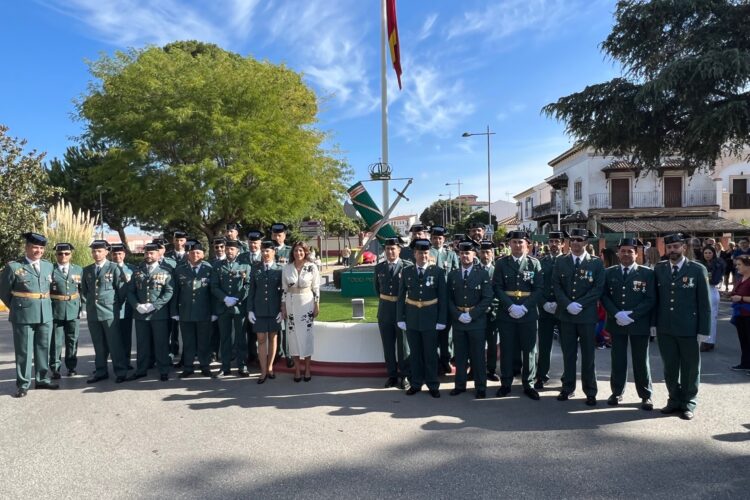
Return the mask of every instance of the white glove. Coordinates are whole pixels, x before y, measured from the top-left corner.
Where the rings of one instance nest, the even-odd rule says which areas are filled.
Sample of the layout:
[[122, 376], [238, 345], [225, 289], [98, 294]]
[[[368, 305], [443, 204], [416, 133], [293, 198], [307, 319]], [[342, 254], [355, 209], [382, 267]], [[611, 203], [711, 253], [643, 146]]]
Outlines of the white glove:
[[545, 302], [543, 306], [544, 311], [545, 311], [550, 314], [555, 314], [557, 306], [557, 302]]
[[400, 322], [397, 322], [397, 327], [405, 331], [407, 328], [406, 323], [402, 321], [398, 321]]
[[571, 302], [567, 307], [567, 311], [572, 315], [576, 315], [580, 313], [581, 312], [583, 308], [579, 303], [575, 302]]
[[172, 316], [172, 319], [176, 321], [179, 321], [179, 317], [180, 319], [179, 315], [176, 315]]
[[211, 322], [214, 322], [218, 320], [218, 316], [214, 315], [211, 315]]
[[283, 320], [283, 316], [282, 313], [279, 313], [276, 317], [276, 322], [280, 324]]
[[616, 321], [619, 326], [626, 326], [631, 324], [635, 321], [628, 316], [633, 312], [631, 311], [619, 311], [615, 316]]
[[257, 319], [254, 313], [255, 312], [250, 311], [248, 314], [248, 319], [251, 324], [255, 324]]
[[138, 304], [136, 307], [137, 312], [141, 314], [146, 314], [148, 310], [147, 308], [147, 304]]
[[459, 321], [465, 324], [467, 324], [471, 323], [472, 319], [469, 313], [467, 312], [463, 312], [458, 318]]
[[156, 310], [155, 306], [153, 304], [149, 303], [144, 305], [146, 306], [146, 313], [150, 313]]
[[438, 323], [436, 325], [436, 330], [440, 331], [445, 330], [446, 326], [446, 325]]
[[651, 326], [653, 327], [650, 327], [650, 336], [656, 337], [657, 335], [657, 330], [655, 326]]
[[238, 300], [232, 297], [226, 296], [223, 300], [224, 303], [226, 307], [233, 307], [236, 303], [237, 301]]
[[524, 309], [521, 305], [513, 304], [508, 308], [508, 312], [510, 316], [514, 319], [518, 319], [522, 317], [525, 313]]

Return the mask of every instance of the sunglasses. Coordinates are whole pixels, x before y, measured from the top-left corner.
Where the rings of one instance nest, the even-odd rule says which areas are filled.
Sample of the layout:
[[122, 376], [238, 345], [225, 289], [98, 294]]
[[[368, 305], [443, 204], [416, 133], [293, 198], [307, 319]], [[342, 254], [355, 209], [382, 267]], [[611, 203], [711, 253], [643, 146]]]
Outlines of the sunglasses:
[[586, 240], [582, 238], [570, 238], [570, 241], [573, 242], [583, 242]]
[[223, 245], [215, 245], [214, 248], [217, 249], [221, 249], [226, 247]]
[[64, 256], [71, 255], [71, 252], [57, 252], [57, 255], [60, 256]]

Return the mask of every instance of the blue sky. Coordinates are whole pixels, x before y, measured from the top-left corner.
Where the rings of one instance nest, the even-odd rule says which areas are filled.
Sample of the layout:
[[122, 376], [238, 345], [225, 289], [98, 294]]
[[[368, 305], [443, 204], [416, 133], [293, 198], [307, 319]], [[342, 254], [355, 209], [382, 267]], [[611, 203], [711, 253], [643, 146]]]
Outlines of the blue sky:
[[[617, 66], [600, 52], [598, 45], [608, 34], [613, 22], [614, 0], [401, 0], [397, 2], [404, 89], [399, 91], [388, 59], [390, 161], [396, 177], [414, 177], [414, 183], [394, 214], [417, 213], [449, 189], [444, 183], [462, 181], [461, 191], [487, 199], [486, 139], [482, 137], [461, 138], [462, 132], [482, 132], [488, 124], [492, 130], [492, 199], [505, 199], [543, 180], [552, 172], [547, 162], [571, 146], [562, 124], [540, 115], [540, 107], [558, 98], [620, 74]], [[90, 78], [85, 61], [116, 50], [184, 39], [212, 42], [237, 53], [284, 64], [303, 73], [322, 100], [319, 127], [331, 134], [330, 146], [336, 144], [355, 171], [355, 180], [368, 179], [367, 166], [380, 158], [379, 0], [194, 0], [42, 0], [3, 2], [4, 78], [0, 79], [0, 122], [10, 127], [10, 135], [28, 139], [28, 147], [47, 152], [49, 158], [61, 156], [82, 128], [73, 118], [73, 99], [85, 92]], [[367, 184], [374, 199], [381, 201], [379, 186]]]

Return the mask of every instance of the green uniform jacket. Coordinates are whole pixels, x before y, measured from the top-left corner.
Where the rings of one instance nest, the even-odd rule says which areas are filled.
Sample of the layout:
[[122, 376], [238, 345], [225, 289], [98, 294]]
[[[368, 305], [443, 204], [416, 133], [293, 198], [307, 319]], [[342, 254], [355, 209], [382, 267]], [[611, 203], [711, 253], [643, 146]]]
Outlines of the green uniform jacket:
[[249, 245], [244, 241], [239, 241], [240, 247], [240, 255], [244, 253], [249, 252]]
[[555, 316], [544, 311], [542, 307], [546, 302], [557, 302], [554, 290], [552, 275], [555, 261], [566, 254], [561, 253], [556, 256], [547, 255], [540, 259], [540, 263], [542, 268], [543, 284], [543, 288], [542, 297], [538, 304], [538, 309], [540, 317], [549, 318], [554, 318]]
[[[468, 278], [464, 281], [462, 268], [454, 269], [447, 277], [448, 310], [455, 328], [485, 330], [487, 319], [487, 311], [492, 303], [494, 296], [489, 274], [482, 266], [474, 265], [469, 273]], [[473, 308], [468, 312], [472, 319], [471, 323], [465, 324], [458, 321], [458, 317], [466, 311], [458, 310], [459, 306]]]
[[248, 290], [247, 305], [247, 311], [252, 312], [258, 317], [275, 317], [279, 314], [281, 307], [283, 290], [282, 281], [282, 272], [283, 266], [276, 263], [271, 264], [269, 270], [265, 272], [265, 265], [261, 263], [252, 267]]
[[[499, 302], [497, 298], [494, 294], [494, 289], [493, 292], [493, 299], [491, 305], [488, 309], [487, 314], [487, 319], [494, 322], [497, 318], [497, 311], [499, 307]], [[495, 268], [494, 263], [485, 264], [480, 261], [479, 264], [474, 264], [480, 266], [487, 271], [490, 279], [490, 283], [492, 287], [492, 282]]]
[[[133, 315], [133, 309], [127, 299], [127, 293], [128, 287], [127, 284], [124, 288], [124, 302], [120, 310], [120, 319], [132, 319]], [[126, 283], [126, 284], [130, 282], [132, 275], [136, 268], [124, 262], [120, 268], [122, 272], [123, 279]]]
[[[540, 262], [535, 258], [525, 254], [516, 264], [514, 257], [508, 255], [495, 260], [495, 268], [492, 281], [494, 293], [499, 302], [497, 316], [500, 321], [522, 323], [534, 321], [538, 319], [537, 305], [542, 297], [543, 289], [543, 276]], [[511, 318], [507, 310], [513, 304], [525, 306], [528, 312], [518, 319]], [[526, 296], [517, 296], [509, 295], [505, 292], [520, 292]]]
[[119, 266], [107, 260], [103, 265], [98, 278], [96, 274], [96, 264], [92, 264], [84, 268], [81, 286], [82, 299], [87, 313], [88, 319], [92, 321], [101, 321], [119, 319], [121, 306], [123, 302], [126, 284]]
[[[607, 312], [607, 319], [606, 328], [611, 334], [634, 335], [650, 335], [654, 309], [657, 300], [655, 274], [650, 268], [633, 263], [627, 277], [623, 280], [621, 265], [617, 265], [607, 268], [605, 274], [605, 289], [601, 301]], [[621, 311], [634, 311], [628, 316], [635, 321], [627, 326], [619, 326], [614, 315]]]
[[414, 252], [412, 248], [407, 246], [408, 247], [402, 247], [400, 251], [400, 258], [405, 261], [411, 262], [413, 265], [415, 262]]
[[658, 334], [686, 337], [710, 334], [711, 313], [707, 270], [703, 265], [694, 261], [686, 260], [673, 280], [670, 260], [659, 262], [654, 269], [657, 285], [658, 294], [657, 323]]
[[[169, 304], [173, 294], [173, 269], [163, 263], [157, 265], [152, 273], [149, 273], [147, 264], [144, 262], [137, 267], [130, 279], [127, 298], [133, 309], [133, 317], [137, 320], [164, 320], [170, 318], [170, 309]], [[152, 312], [143, 315], [137, 311], [137, 305], [151, 303], [156, 309]]]
[[[380, 262], [375, 266], [374, 281], [374, 285], [377, 296], [382, 294], [398, 298], [401, 276], [404, 268], [408, 266], [414, 266], [411, 262], [399, 258], [395, 264], [393, 275], [389, 271], [387, 261]], [[382, 322], [397, 322], [396, 315], [396, 303], [385, 300], [379, 300], [377, 319]]]
[[165, 253], [164, 260], [171, 264], [174, 263], [173, 267], [177, 268], [176, 267], [183, 264], [187, 263], [187, 252], [185, 252], [180, 256], [173, 250], [169, 250], [171, 251]]
[[430, 250], [430, 262], [436, 265], [445, 271], [446, 279], [450, 272], [459, 267], [459, 260], [457, 254], [444, 247], [439, 249], [432, 247]]
[[173, 296], [170, 302], [170, 316], [179, 315], [179, 320], [185, 322], [211, 321], [213, 297], [210, 288], [210, 282], [213, 269], [209, 263], [202, 262], [198, 271], [197, 276], [190, 264], [181, 265], [173, 272]]
[[284, 244], [279, 246], [275, 246], [275, 259], [277, 263], [284, 264], [288, 263], [290, 260], [291, 250], [291, 246]]
[[170, 257], [165, 254], [165, 256], [160, 262], [159, 260], [159, 264], [165, 267], [167, 267], [172, 271], [177, 267], [178, 263], [176, 260]]
[[[226, 259], [218, 266], [214, 268], [211, 277], [211, 291], [216, 300], [214, 303], [214, 314], [218, 316], [226, 313], [232, 315], [244, 315], [246, 308], [246, 304], [250, 283], [251, 267], [247, 264], [240, 263], [236, 260], [230, 263]], [[239, 300], [233, 307], [228, 308], [224, 302], [225, 297], [233, 297]]]
[[46, 294], [50, 292], [50, 286], [52, 279], [53, 265], [47, 260], [39, 260], [40, 273], [37, 273], [23, 256], [15, 261], [9, 262], [0, 272], [0, 298], [8, 307], [10, 311], [9, 320], [15, 324], [34, 324], [51, 322], [53, 318], [52, 306], [49, 297], [41, 299], [37, 298], [28, 298], [13, 296], [12, 292], [27, 293], [39, 293]]
[[[559, 319], [570, 323], [597, 323], [598, 318], [596, 305], [603, 293], [605, 281], [605, 271], [602, 261], [598, 258], [584, 253], [578, 271], [575, 270], [573, 257], [570, 253], [556, 259], [553, 269], [552, 282], [557, 304], [556, 314]], [[573, 302], [577, 302], [584, 308], [578, 315], [571, 315], [566, 308]]]
[[249, 251], [242, 253], [237, 257], [237, 261], [241, 263], [248, 264], [252, 266], [262, 261], [262, 254], [260, 251], [256, 254], [254, 254]]
[[[401, 279], [399, 290], [399, 298], [397, 304], [397, 315], [398, 321], [404, 321], [410, 330], [425, 331], [434, 330], [436, 324], [442, 324], [447, 326], [447, 307], [446, 280], [444, 271], [435, 265], [428, 265], [421, 280], [418, 276], [417, 265], [402, 268]], [[405, 303], [407, 298], [411, 300], [426, 301], [436, 299], [438, 303], [420, 308]]]
[[78, 319], [82, 308], [81, 291], [81, 286], [83, 270], [80, 266], [73, 264], [69, 264], [68, 277], [64, 276], [58, 265], [54, 266], [50, 288], [50, 295], [67, 296], [78, 294], [77, 298], [70, 300], [57, 300], [52, 298], [53, 317], [55, 320], [68, 321]]

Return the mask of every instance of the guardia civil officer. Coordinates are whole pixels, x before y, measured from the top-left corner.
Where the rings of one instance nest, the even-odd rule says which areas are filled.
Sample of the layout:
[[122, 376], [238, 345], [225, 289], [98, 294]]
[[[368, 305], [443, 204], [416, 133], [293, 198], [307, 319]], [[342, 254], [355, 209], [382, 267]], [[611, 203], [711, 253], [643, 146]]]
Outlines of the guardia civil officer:
[[635, 261], [638, 247], [643, 245], [638, 239], [624, 238], [618, 242], [618, 255], [620, 264], [606, 268], [604, 293], [601, 300], [607, 312], [606, 329], [612, 336], [610, 387], [613, 392], [606, 402], [613, 407], [622, 402], [627, 376], [627, 349], [630, 342], [633, 371], [637, 394], [641, 399], [641, 409], [649, 411], [653, 409], [649, 353], [650, 330], [657, 298], [654, 272], [646, 266], [640, 266]]
[[152, 356], [159, 371], [161, 381], [168, 381], [171, 364], [169, 356], [169, 341], [170, 301], [174, 293], [172, 268], [159, 260], [159, 247], [155, 244], [146, 244], [144, 248], [144, 261], [137, 268], [131, 277], [128, 288], [128, 300], [134, 310], [137, 350], [137, 364], [135, 373], [130, 376], [128, 380], [135, 380], [146, 376]]
[[485, 335], [487, 310], [493, 301], [493, 292], [489, 274], [483, 267], [475, 264], [477, 243], [472, 240], [459, 242], [460, 268], [450, 271], [447, 280], [448, 313], [453, 324], [453, 335], [456, 365], [455, 386], [449, 395], [457, 395], [466, 391], [467, 373], [467, 361], [471, 358], [471, 365], [474, 373], [475, 397], [480, 400], [486, 398], [486, 371]]
[[248, 252], [248, 246], [245, 242], [240, 240], [239, 235], [239, 231], [243, 228], [238, 222], [233, 222], [231, 223], [227, 223], [226, 226], [225, 236], [227, 240], [235, 240], [239, 242], [240, 253]]
[[50, 284], [52, 279], [53, 267], [50, 262], [42, 259], [47, 241], [46, 236], [36, 233], [31, 232], [22, 234], [25, 241], [25, 255], [5, 265], [0, 273], [0, 299], [9, 307], [9, 320], [12, 325], [15, 354], [17, 398], [25, 397], [31, 382], [32, 356], [35, 370], [35, 389], [59, 389], [58, 384], [50, 381], [49, 361], [50, 337], [53, 326], [53, 314], [50, 296]]
[[[454, 270], [459, 267], [459, 263], [458, 254], [445, 247], [445, 237], [446, 231], [443, 226], [436, 225], [431, 227], [429, 231], [432, 247], [430, 250], [430, 262], [444, 270], [446, 277]], [[448, 324], [446, 328], [438, 333], [439, 361], [439, 373], [448, 374], [453, 371], [450, 364], [451, 356], [451, 324]]]
[[[247, 232], [248, 251], [240, 254], [238, 258], [238, 262], [248, 264], [251, 268], [262, 261], [261, 241], [264, 236], [262, 232], [256, 229], [252, 229]], [[253, 324], [249, 321], [244, 321], [244, 329], [247, 338], [248, 352], [247, 364], [249, 365], [258, 359], [258, 349], [256, 337]]]
[[168, 267], [172, 270], [177, 266], [177, 261], [171, 257], [166, 254], [166, 247], [168, 243], [166, 239], [162, 238], [154, 238], [151, 243], [157, 246], [157, 262], [161, 265]]
[[603, 292], [605, 280], [604, 266], [599, 258], [589, 255], [584, 249], [591, 234], [587, 229], [573, 228], [569, 234], [570, 253], [556, 260], [553, 268], [552, 279], [557, 305], [556, 313], [561, 321], [560, 341], [563, 357], [563, 365], [562, 389], [557, 398], [560, 401], [566, 401], [574, 395], [576, 384], [576, 369], [579, 343], [581, 350], [581, 382], [587, 405], [592, 406], [596, 405], [597, 386], [595, 368], [595, 326], [598, 320], [597, 304]]
[[165, 258], [169, 258], [175, 262], [175, 267], [186, 262], [187, 258], [186, 244], [187, 242], [187, 234], [182, 231], [174, 231], [172, 241], [173, 245], [173, 249], [165, 253]]
[[271, 225], [272, 240], [275, 242], [275, 257], [277, 262], [283, 265], [288, 263], [290, 261], [291, 247], [285, 243], [287, 234], [287, 226], [283, 223], [278, 222]]
[[384, 246], [385, 260], [375, 266], [374, 287], [379, 298], [377, 317], [388, 377], [385, 383], [385, 388], [398, 387], [405, 389], [408, 383], [409, 371], [409, 353], [404, 331], [397, 326], [397, 303], [401, 276], [404, 268], [413, 264], [400, 258], [401, 247], [399, 238], [385, 239]]
[[538, 353], [536, 381], [534, 385], [534, 389], [541, 390], [549, 380], [550, 361], [555, 329], [560, 330], [560, 323], [557, 313], [557, 305], [552, 278], [552, 273], [555, 262], [563, 255], [562, 251], [565, 235], [563, 231], [551, 231], [548, 235], [548, 252], [540, 261], [542, 268], [543, 281], [544, 285], [539, 309], [538, 332]]
[[[485, 333], [486, 349], [487, 381], [501, 381], [497, 373], [498, 349], [499, 331], [498, 327], [497, 310], [499, 306], [499, 301], [494, 296], [494, 291], [492, 304], [488, 309]], [[492, 241], [486, 240], [480, 241], [479, 257], [479, 262], [483, 268], [487, 271], [491, 280], [492, 280], [495, 268], [495, 245]]]
[[[128, 369], [132, 371], [133, 367], [131, 364], [132, 353], [133, 317], [133, 310], [125, 295], [125, 299], [120, 309], [119, 325], [118, 323], [120, 335], [123, 341], [123, 349], [125, 358], [128, 364]], [[126, 284], [129, 282], [135, 269], [135, 267], [125, 262], [126, 253], [124, 244], [120, 243], [111, 244], [110, 253], [112, 260], [120, 269], [122, 273], [122, 277]]]
[[422, 386], [426, 383], [431, 397], [440, 398], [437, 359], [437, 332], [446, 328], [447, 316], [446, 283], [444, 271], [435, 265], [429, 263], [430, 240], [419, 239], [411, 242], [415, 259], [415, 265], [404, 268], [402, 272], [397, 305], [397, 326], [406, 331], [410, 354], [410, 367], [411, 373], [410, 386], [405, 394], [413, 395], [421, 391]]
[[126, 283], [118, 266], [107, 259], [109, 252], [109, 243], [103, 240], [95, 240], [90, 244], [91, 254], [95, 262], [83, 269], [81, 288], [82, 299], [86, 310], [88, 328], [93, 342], [95, 353], [95, 372], [86, 383], [95, 383], [108, 378], [107, 360], [111, 356], [113, 368], [116, 377], [115, 382], [120, 383], [126, 380], [128, 363], [125, 357], [122, 338], [119, 329], [120, 308], [124, 299]]
[[681, 419], [690, 420], [694, 418], [700, 377], [700, 357], [698, 335], [705, 335], [709, 333], [711, 312], [707, 269], [701, 264], [694, 261], [687, 260], [684, 254], [686, 250], [685, 237], [680, 233], [665, 236], [664, 241], [669, 260], [660, 262], [654, 268], [658, 293], [658, 306], [656, 310], [657, 339], [664, 368], [664, 377], [669, 396], [666, 406], [660, 410], [665, 414], [680, 413]]
[[[215, 312], [211, 315], [212, 329], [210, 345], [211, 351], [211, 362], [215, 361], [219, 359], [220, 347], [220, 334], [218, 324], [218, 317]], [[225, 248], [226, 238], [222, 237], [217, 237], [212, 240], [212, 244], [214, 252], [214, 256], [209, 262], [213, 268], [220, 266], [223, 261], [226, 260], [226, 255]], [[212, 309], [213, 312], [218, 304], [218, 299], [214, 299], [214, 303]]]
[[50, 285], [50, 297], [52, 301], [53, 319], [53, 328], [50, 343], [50, 366], [52, 379], [60, 379], [61, 361], [64, 345], [65, 349], [65, 361], [68, 377], [77, 374], [77, 355], [80, 315], [82, 307], [81, 294], [81, 284], [83, 269], [79, 266], [71, 262], [74, 246], [69, 243], [57, 243], [55, 247], [56, 258], [57, 262], [52, 273], [52, 281]]
[[[180, 367], [183, 363], [178, 359], [179, 349], [179, 323], [168, 317], [167, 322], [169, 331], [169, 335], [167, 340], [170, 362], [171, 364], [176, 358], [175, 366]], [[172, 273], [179, 263], [172, 257], [166, 254], [166, 250], [167, 240], [163, 238], [155, 238], [151, 243], [157, 245], [158, 253], [157, 261], [159, 265], [169, 268]], [[152, 357], [157, 350], [153, 345]], [[153, 356], [148, 366], [153, 366]]]
[[254, 265], [251, 271], [247, 302], [248, 320], [253, 326], [258, 344], [258, 357], [261, 373], [257, 383], [262, 384], [268, 379], [275, 379], [274, 363], [278, 346], [278, 333], [281, 329], [282, 321], [281, 307], [283, 294], [282, 277], [283, 266], [275, 261], [275, 246], [273, 241], [263, 241], [261, 245], [262, 260]]
[[427, 225], [418, 223], [411, 226], [409, 230], [410, 234], [410, 242], [409, 246], [402, 248], [400, 254], [400, 259], [413, 263], [415, 262], [414, 251], [411, 243], [419, 239], [426, 239], [429, 237]]
[[528, 255], [530, 237], [525, 231], [513, 231], [508, 234], [511, 254], [496, 260], [492, 283], [495, 295], [499, 302], [498, 314], [501, 354], [501, 385], [497, 392], [497, 397], [504, 397], [510, 393], [514, 374], [513, 363], [516, 352], [521, 351], [522, 373], [523, 393], [533, 400], [540, 400], [538, 392], [532, 387], [536, 373], [536, 351], [538, 311], [537, 306], [542, 296], [543, 280], [541, 265], [537, 259]]
[[206, 377], [215, 377], [210, 369], [210, 344], [212, 307], [213, 297], [210, 290], [210, 282], [212, 271], [211, 265], [204, 261], [204, 252], [202, 244], [198, 242], [194, 242], [186, 247], [187, 255], [185, 264], [178, 267], [174, 272], [173, 297], [170, 303], [170, 313], [173, 320], [179, 321], [183, 342], [183, 370], [178, 378], [186, 378], [194, 374], [194, 360], [197, 354], [201, 374]]
[[248, 349], [247, 344], [247, 338], [243, 329], [243, 322], [246, 312], [246, 301], [248, 292], [251, 270], [250, 265], [237, 262], [240, 249], [240, 242], [236, 240], [227, 240], [225, 244], [227, 258], [214, 268], [211, 277], [211, 292], [217, 300], [214, 304], [214, 314], [218, 316], [218, 321], [221, 338], [221, 353], [222, 373], [225, 377], [231, 375], [231, 358], [234, 349], [239, 377], [250, 377], [246, 363]]

